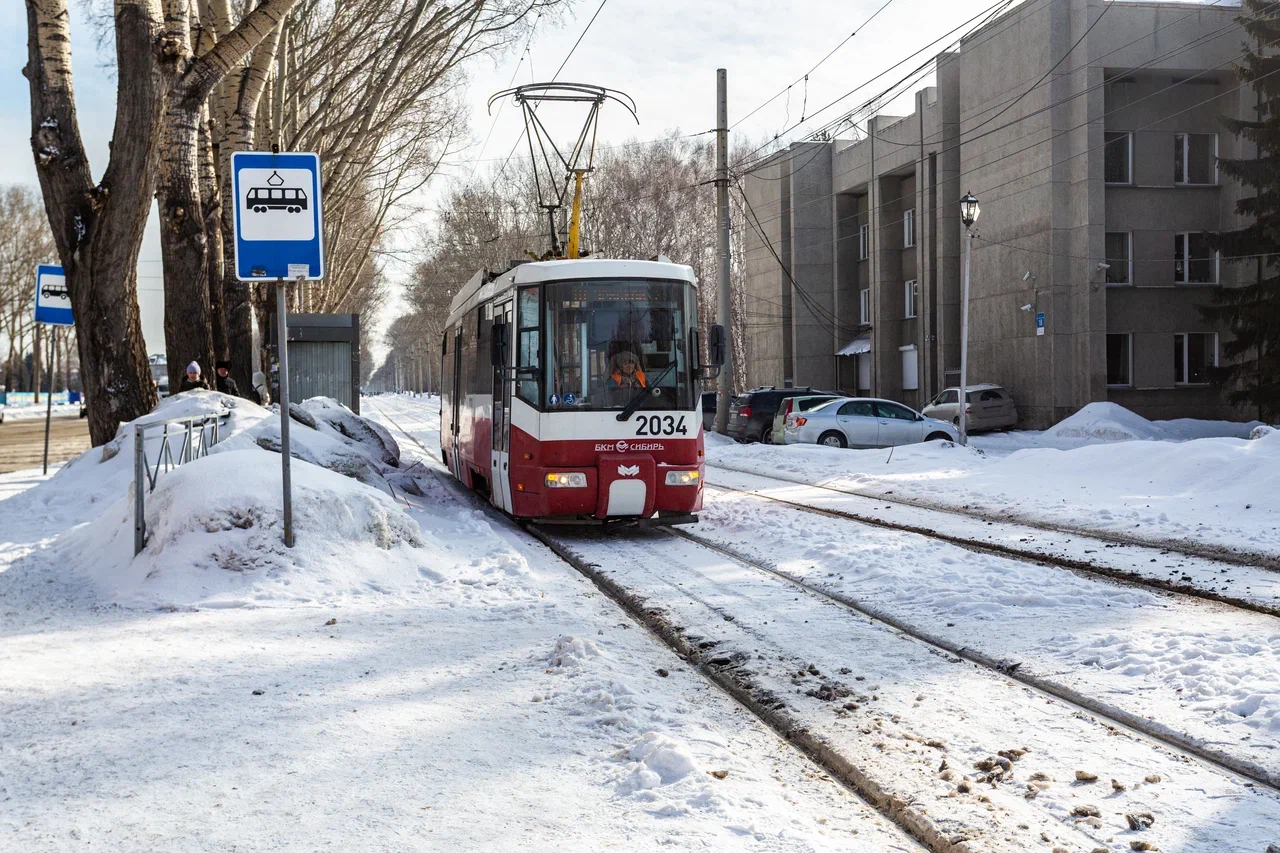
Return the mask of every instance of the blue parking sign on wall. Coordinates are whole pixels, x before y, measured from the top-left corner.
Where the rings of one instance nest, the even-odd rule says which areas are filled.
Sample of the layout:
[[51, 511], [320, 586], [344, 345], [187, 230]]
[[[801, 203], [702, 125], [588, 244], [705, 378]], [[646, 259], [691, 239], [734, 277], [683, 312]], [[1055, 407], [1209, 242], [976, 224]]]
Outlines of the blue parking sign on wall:
[[59, 265], [41, 265], [37, 266], [35, 309], [35, 322], [52, 325], [73, 326], [74, 320], [71, 302], [63, 268]]
[[1037, 336], [1043, 336], [1045, 333], [1045, 315], [1042, 311], [1036, 314], [1036, 332]]
[[235, 262], [237, 279], [243, 281], [322, 279], [324, 275], [323, 223], [319, 156], [313, 153], [238, 152], [232, 154], [232, 183], [235, 232]]

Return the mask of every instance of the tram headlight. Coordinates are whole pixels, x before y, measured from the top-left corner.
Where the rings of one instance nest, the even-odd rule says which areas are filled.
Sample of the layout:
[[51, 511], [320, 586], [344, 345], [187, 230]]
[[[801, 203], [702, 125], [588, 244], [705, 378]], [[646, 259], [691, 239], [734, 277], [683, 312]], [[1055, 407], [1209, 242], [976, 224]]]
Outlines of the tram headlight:
[[564, 472], [562, 473], [549, 473], [545, 475], [545, 486], [549, 488], [585, 488], [587, 484], [586, 474], [579, 472]]
[[699, 484], [700, 480], [700, 476], [699, 472], [695, 470], [689, 471], [673, 471], [666, 472], [665, 484], [669, 486], [695, 486]]

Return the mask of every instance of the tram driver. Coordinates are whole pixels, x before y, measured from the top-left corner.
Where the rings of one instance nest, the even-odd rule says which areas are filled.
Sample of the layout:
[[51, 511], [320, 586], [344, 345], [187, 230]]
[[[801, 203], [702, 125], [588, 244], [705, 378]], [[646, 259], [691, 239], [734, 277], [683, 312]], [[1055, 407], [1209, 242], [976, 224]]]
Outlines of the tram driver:
[[630, 351], [624, 350], [614, 354], [611, 375], [611, 387], [626, 389], [636, 389], [648, 387], [645, 374], [636, 355]]

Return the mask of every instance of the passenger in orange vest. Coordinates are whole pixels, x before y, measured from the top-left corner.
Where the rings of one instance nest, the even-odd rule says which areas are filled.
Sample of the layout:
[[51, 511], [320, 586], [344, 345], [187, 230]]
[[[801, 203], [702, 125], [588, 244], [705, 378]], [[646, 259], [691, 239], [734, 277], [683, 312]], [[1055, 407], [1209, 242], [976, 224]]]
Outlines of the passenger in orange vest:
[[645, 375], [636, 356], [631, 351], [621, 351], [612, 358], [613, 370], [612, 374], [613, 388], [636, 389], [648, 387]]

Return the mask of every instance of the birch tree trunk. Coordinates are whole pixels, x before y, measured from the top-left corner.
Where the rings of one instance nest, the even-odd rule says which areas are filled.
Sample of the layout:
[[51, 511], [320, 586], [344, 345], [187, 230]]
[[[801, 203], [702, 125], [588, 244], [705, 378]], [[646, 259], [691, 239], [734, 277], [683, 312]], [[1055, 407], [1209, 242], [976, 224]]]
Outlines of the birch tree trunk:
[[[203, 209], [202, 177], [208, 188], [209, 176], [202, 165], [201, 129], [206, 128], [207, 101], [214, 88], [226, 79], [226, 90], [239, 91], [239, 101], [251, 101], [249, 133], [252, 134], [252, 117], [274, 57], [280, 23], [297, 0], [266, 0], [195, 60], [175, 82], [170, 93], [164, 143], [160, 165], [161, 183], [159, 191], [162, 245], [164, 264], [166, 345], [171, 388], [179, 384], [186, 365], [192, 359], [200, 361], [208, 373], [214, 366], [214, 336], [211, 323], [214, 288], [210, 282], [211, 262], [206, 227], [209, 221]], [[251, 388], [251, 365], [244, 359], [232, 359], [238, 386]], [[232, 74], [235, 64], [253, 49], [255, 55], [246, 69]], [[223, 121], [228, 129], [238, 125], [238, 109]], [[210, 6], [213, 15], [224, 13], [225, 3]]]
[[177, 60], [175, 41], [156, 0], [115, 0], [118, 94], [111, 158], [100, 184], [94, 185], [78, 126], [71, 72], [70, 19], [66, 0], [27, 0], [28, 63], [24, 71], [30, 83], [33, 152], [46, 209], [77, 322], [77, 339], [92, 443], [99, 446], [113, 438], [120, 421], [138, 417], [153, 409], [157, 398], [150, 376], [137, 301], [136, 264], [154, 188], [154, 160], [166, 90]]
[[217, 140], [219, 187], [221, 197], [228, 200], [221, 209], [222, 249], [222, 273], [221, 288], [225, 306], [228, 352], [232, 363], [231, 376], [241, 389], [252, 388], [253, 359], [253, 301], [249, 283], [237, 280], [234, 262], [234, 223], [230, 160], [233, 152], [252, 149], [255, 143], [258, 108], [272, 67], [275, 63], [282, 27], [278, 25], [260, 44], [248, 66], [229, 78], [224, 85], [223, 114], [220, 124], [221, 135]]

